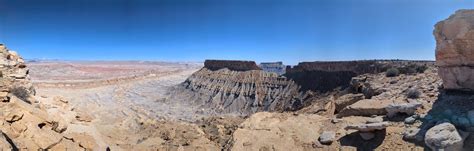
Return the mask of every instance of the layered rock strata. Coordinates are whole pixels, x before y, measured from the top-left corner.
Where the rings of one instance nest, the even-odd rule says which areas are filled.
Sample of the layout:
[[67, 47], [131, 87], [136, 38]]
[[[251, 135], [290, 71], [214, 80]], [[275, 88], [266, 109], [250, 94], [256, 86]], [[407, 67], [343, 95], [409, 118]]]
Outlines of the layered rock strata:
[[204, 63], [205, 68], [215, 71], [216, 70], [227, 68], [230, 70], [239, 71], [259, 70], [261, 70], [254, 61], [246, 61], [228, 60], [206, 60]]
[[300, 99], [299, 86], [292, 81], [273, 73], [266, 72], [261, 70], [241, 71], [234, 71], [227, 68], [215, 71], [213, 71], [205, 67], [192, 75], [173, 92], [173, 99], [181, 100], [195, 104], [204, 108], [210, 108], [219, 113], [232, 113], [245, 115], [261, 111], [277, 111], [290, 110], [300, 108], [302, 103]]
[[326, 61], [306, 62], [302, 62], [293, 67], [287, 67], [286, 70], [285, 76], [294, 81], [301, 86], [303, 91], [308, 91], [306, 90], [325, 92], [330, 91], [338, 87], [347, 87], [353, 77], [364, 74], [374, 74], [384, 72], [390, 68], [398, 68], [400, 72], [407, 73], [411, 72], [406, 70], [417, 70], [418, 68], [430, 66], [434, 63], [430, 61], [415, 61], [393, 60], [368, 60], [364, 61]]
[[436, 41], [436, 62], [439, 67], [439, 75], [443, 80], [444, 89], [461, 90], [466, 90], [470, 91], [474, 90], [474, 18], [474, 10], [458, 10], [455, 14], [450, 16], [448, 19], [438, 22], [435, 26], [434, 34]]

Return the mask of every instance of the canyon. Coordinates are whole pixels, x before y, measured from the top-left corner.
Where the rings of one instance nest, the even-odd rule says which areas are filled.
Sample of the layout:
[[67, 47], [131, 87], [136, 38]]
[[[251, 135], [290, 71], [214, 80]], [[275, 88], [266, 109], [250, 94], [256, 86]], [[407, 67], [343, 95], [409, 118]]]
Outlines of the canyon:
[[436, 42], [436, 61], [390, 60], [328, 61], [302, 62], [294, 66], [285, 66], [280, 62], [258, 64], [254, 61], [224, 60], [206, 60], [202, 62], [111, 61], [80, 61], [24, 60], [21, 55], [0, 44], [1, 85], [0, 94], [2, 113], [0, 117], [0, 149], [5, 150], [425, 150], [474, 150], [474, 108], [472, 76], [474, 19], [474, 10], [459, 10], [449, 18], [435, 25], [434, 34]]

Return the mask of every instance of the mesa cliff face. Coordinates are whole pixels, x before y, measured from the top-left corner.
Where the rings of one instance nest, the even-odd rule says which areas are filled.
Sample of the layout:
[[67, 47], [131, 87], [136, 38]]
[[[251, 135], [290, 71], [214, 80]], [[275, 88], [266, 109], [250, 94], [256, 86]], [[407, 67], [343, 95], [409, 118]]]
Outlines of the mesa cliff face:
[[435, 63], [431, 61], [414, 61], [392, 60], [368, 60], [366, 61], [331, 61], [327, 62], [323, 61], [309, 62], [302, 62], [297, 65], [293, 67], [287, 67], [285, 76], [294, 81], [299, 85], [300, 85], [303, 91], [308, 91], [306, 90], [325, 92], [330, 91], [338, 87], [347, 87], [353, 77], [364, 74], [374, 74], [378, 73], [383, 72], [390, 68], [397, 68], [401, 70], [415, 69], [415, 68], [423, 66], [430, 66]]
[[[226, 68], [214, 71], [205, 66], [205, 67], [193, 74], [175, 90], [173, 95], [174, 99], [182, 100], [206, 108], [212, 108], [213, 112], [246, 115], [260, 111], [278, 111], [289, 110], [297, 108], [301, 105], [299, 90], [299, 86], [292, 81], [273, 73], [266, 72], [261, 70], [237, 71]], [[234, 66], [239, 66], [234, 62], [228, 62]]]
[[202, 109], [204, 113], [229, 113], [243, 115], [247, 115], [261, 111], [287, 111], [300, 109], [308, 104], [312, 100], [310, 95], [306, 95], [309, 91], [318, 92], [327, 92], [339, 87], [349, 87], [352, 77], [367, 73], [380, 73], [391, 67], [404, 67], [408, 65], [422, 65], [433, 64], [433, 62], [419, 61], [353, 61], [331, 62], [303, 62], [293, 68], [287, 68], [287, 73], [283, 76], [270, 72], [263, 71], [255, 65], [255, 62], [243, 61], [225, 61], [207, 60], [204, 67], [190, 76], [186, 81], [172, 90], [169, 99], [182, 101], [186, 103], [190, 103]]
[[227, 68], [230, 70], [239, 71], [259, 70], [261, 70], [262, 69], [258, 67], [254, 61], [246, 61], [228, 60], [206, 60], [204, 63], [204, 64], [207, 69], [215, 71], [216, 70]]

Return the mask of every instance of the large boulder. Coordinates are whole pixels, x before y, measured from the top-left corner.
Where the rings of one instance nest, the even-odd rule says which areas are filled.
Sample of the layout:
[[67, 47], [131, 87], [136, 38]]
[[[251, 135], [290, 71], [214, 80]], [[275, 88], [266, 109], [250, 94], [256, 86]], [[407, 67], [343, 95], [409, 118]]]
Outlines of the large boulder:
[[444, 89], [459, 90], [467, 90], [471, 91], [474, 90], [474, 66], [474, 10], [458, 10], [455, 14], [450, 16], [448, 19], [438, 22], [435, 26], [434, 35], [436, 39], [436, 62], [439, 67], [439, 75], [443, 80]]
[[435, 126], [428, 130], [425, 136], [425, 144], [430, 148], [433, 150], [457, 151], [462, 150], [463, 144], [463, 139], [459, 133], [458, 132], [454, 125], [451, 124], [446, 122]]

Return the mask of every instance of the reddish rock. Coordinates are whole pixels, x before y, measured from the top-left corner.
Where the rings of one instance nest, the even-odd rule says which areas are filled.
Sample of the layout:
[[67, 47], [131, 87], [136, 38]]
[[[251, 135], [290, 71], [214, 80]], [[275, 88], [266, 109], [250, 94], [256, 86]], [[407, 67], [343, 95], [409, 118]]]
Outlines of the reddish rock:
[[455, 14], [450, 16], [448, 19], [438, 22], [435, 26], [434, 35], [436, 39], [436, 62], [439, 67], [439, 75], [443, 80], [444, 89], [462, 90], [466, 90], [470, 91], [474, 90], [474, 66], [474, 10], [458, 10]]

